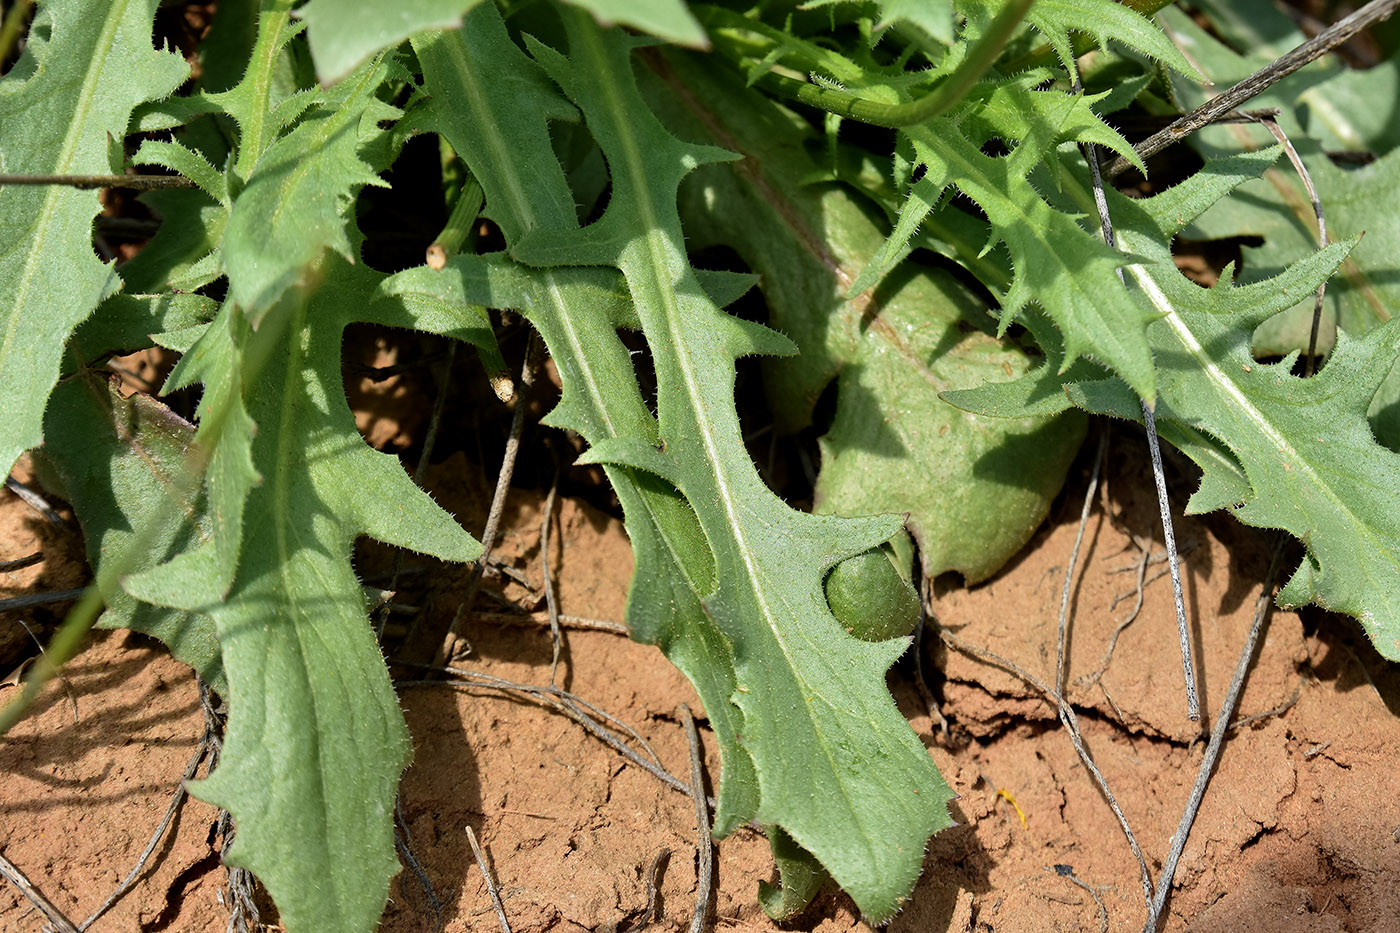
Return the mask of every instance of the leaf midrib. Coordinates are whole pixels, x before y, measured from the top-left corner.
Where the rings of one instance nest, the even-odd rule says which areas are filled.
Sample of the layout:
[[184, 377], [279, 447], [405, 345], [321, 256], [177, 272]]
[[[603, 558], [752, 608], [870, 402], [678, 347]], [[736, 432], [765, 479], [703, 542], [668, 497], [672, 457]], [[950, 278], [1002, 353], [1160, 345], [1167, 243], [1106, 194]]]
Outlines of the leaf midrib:
[[[782, 654], [795, 681], [800, 684], [816, 740], [828, 760], [831, 775], [838, 775], [836, 760], [814, 713], [812, 699], [823, 694], [800, 677], [800, 668], [766, 595], [766, 587], [740, 517], [727, 462], [721, 455], [715, 426], [707, 414], [709, 408], [689, 353], [677, 352], [670, 354], [683, 375], [682, 381], [725, 516], [762, 618]], [[640, 227], [646, 231], [643, 237], [650, 281], [635, 282], [640, 292], [651, 283], [673, 347], [685, 347], [694, 342], [683, 326], [674, 288], [668, 287], [667, 240], [644, 182], [647, 176], [635, 133], [624, 131], [629, 125], [626, 108], [613, 81], [601, 77], [612, 76], [594, 30], [578, 30], [588, 39], [588, 52], [608, 111], [617, 133]], [[837, 778], [834, 782], [857, 826], [862, 823], [844, 782]], [[867, 865], [877, 865], [869, 839], [865, 839]], [[631, 264], [624, 262], [624, 275]], [[629, 284], [633, 284], [633, 275], [628, 275]]]
[[1270, 420], [1249, 398], [1244, 389], [1228, 376], [1206, 351], [1182, 318], [1176, 312], [1169, 299], [1143, 266], [1135, 264], [1126, 268], [1144, 290], [1150, 302], [1164, 314], [1163, 320], [1211, 383], [1262, 437], [1290, 462], [1296, 463], [1310, 484], [1321, 492], [1337, 514], [1343, 517], [1366, 540], [1383, 553], [1378, 536], [1336, 494], [1333, 488], [1313, 466], [1310, 460], [1276, 429]]
[[[75, 152], [87, 127], [87, 119], [94, 106], [96, 91], [107, 61], [115, 46], [113, 38], [131, 0], [114, 0], [97, 38], [96, 45], [80, 86], [77, 106], [53, 165], [56, 174], [66, 174], [71, 165]], [[0, 356], [4, 360], [11, 359], [16, 332], [22, 321], [31, 322], [30, 316], [19, 312], [28, 306], [28, 297], [40, 270], [48, 266], [51, 258], [46, 244], [53, 227], [53, 216], [61, 199], [72, 192], [60, 186], [50, 186], [45, 194], [43, 209], [39, 212], [33, 228], [36, 232], [33, 246], [28, 250], [22, 273], [17, 284]], [[55, 43], [48, 46], [48, 54], [54, 54]]]

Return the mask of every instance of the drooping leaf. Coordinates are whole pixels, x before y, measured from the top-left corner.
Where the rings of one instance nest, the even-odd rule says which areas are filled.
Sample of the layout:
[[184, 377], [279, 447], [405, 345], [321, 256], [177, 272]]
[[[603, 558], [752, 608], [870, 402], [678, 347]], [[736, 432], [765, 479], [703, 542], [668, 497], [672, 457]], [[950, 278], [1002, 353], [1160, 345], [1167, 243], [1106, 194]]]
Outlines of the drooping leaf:
[[311, 0], [298, 13], [307, 23], [308, 39], [318, 78], [326, 87], [342, 79], [371, 56], [425, 30], [460, 27], [464, 14], [481, 0], [374, 0], [357, 4], [351, 16], [338, 0]]
[[[718, 584], [703, 604], [734, 647], [737, 704], [743, 712], [743, 739], [758, 773], [758, 821], [782, 826], [803, 848], [814, 854], [868, 915], [885, 919], [897, 910], [918, 876], [924, 842], [947, 823], [947, 787], [884, 688], [884, 672], [906, 645], [900, 640], [870, 644], [844, 633], [826, 605], [820, 585], [827, 567], [887, 540], [900, 525], [898, 517], [849, 519], [795, 513], [766, 489], [745, 450], [732, 400], [737, 355], [786, 351], [788, 341], [723, 314], [704, 294], [686, 260], [674, 193], [683, 176], [698, 165], [732, 157], [720, 150], [680, 142], [659, 124], [638, 92], [630, 67], [631, 40], [618, 31], [603, 32], [584, 16], [566, 18], [570, 58], [536, 42], [531, 51], [583, 113], [612, 170], [612, 195], [602, 219], [584, 230], [537, 229], [512, 248], [518, 257], [533, 264], [613, 264], [622, 270], [654, 358], [658, 380], [659, 450], [642, 438], [625, 437], [597, 444], [586, 455], [591, 461], [626, 465], [662, 476], [693, 504], [713, 556]], [[878, 780], [869, 768], [880, 762]]]
[[[123, 138], [130, 113], [138, 103], [171, 94], [187, 76], [188, 68], [180, 56], [151, 47], [156, 0], [117, 0], [94, 7], [79, 0], [57, 0], [39, 7], [24, 54], [0, 81], [0, 171], [16, 174], [102, 174], [109, 173], [108, 138]], [[0, 370], [0, 411], [5, 411], [5, 429], [0, 438], [0, 469], [7, 473], [20, 453], [41, 443], [44, 406], [57, 377], [63, 344], [74, 327], [91, 313], [101, 299], [120, 287], [120, 279], [93, 254], [91, 224], [100, 207], [97, 192], [52, 185], [0, 187]]]

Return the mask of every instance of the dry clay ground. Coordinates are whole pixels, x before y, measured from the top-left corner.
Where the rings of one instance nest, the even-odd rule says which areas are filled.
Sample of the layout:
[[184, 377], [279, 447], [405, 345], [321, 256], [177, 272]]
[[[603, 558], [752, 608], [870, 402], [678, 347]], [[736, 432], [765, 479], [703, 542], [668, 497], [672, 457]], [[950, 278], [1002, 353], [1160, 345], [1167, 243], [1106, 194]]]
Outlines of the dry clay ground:
[[[1400, 929], [1400, 809], [1396, 780], [1400, 743], [1400, 680], [1347, 620], [1274, 611], [1238, 714], [1254, 717], [1231, 733], [1181, 862], [1166, 929], [1205, 931], [1360, 931]], [[695, 822], [691, 802], [556, 713], [512, 698], [436, 685], [401, 690], [416, 753], [402, 784], [402, 805], [414, 852], [432, 885], [449, 932], [499, 928], [464, 830], [470, 825], [486, 846], [512, 928], [517, 932], [638, 929], [656, 880], [657, 929], [684, 929], [695, 899]], [[1017, 677], [939, 645], [928, 650], [928, 681], [949, 728], [939, 728], [907, 658], [889, 676], [898, 702], [958, 795], [951, 812], [960, 825], [933, 838], [913, 899], [891, 931], [1140, 930], [1145, 914], [1139, 872], [1111, 811], [1081, 765], [1050, 704]], [[155, 643], [124, 633], [98, 634], [0, 746], [0, 851], [64, 912], [80, 922], [136, 863], [203, 731], [193, 675]], [[1067, 678], [1089, 748], [1114, 790], [1156, 876], [1205, 747], [1199, 729], [1186, 721], [1170, 589], [1151, 538], [1159, 533], [1136, 436], [1121, 431], [1109, 439], [1104, 486], [1094, 500], [1074, 595]], [[1053, 679], [1059, 596], [1087, 481], [1086, 454], [1048, 520], [1022, 554], [990, 582], [966, 590], [955, 580], [935, 581], [932, 610], [956, 638], [1007, 657], [1042, 679]], [[1267, 539], [1221, 518], [1178, 525], [1207, 723], [1213, 719], [1251, 620], [1271, 554]], [[689, 685], [656, 650], [607, 632], [568, 630], [560, 684], [636, 728], [672, 773], [687, 775], [687, 744], [675, 709], [700, 706]], [[94, 929], [216, 931], [228, 925], [224, 874], [212, 840], [213, 808], [189, 799], [136, 886]], [[552, 643], [539, 621], [502, 624], [503, 600], [540, 610], [542, 491], [513, 489], [497, 554], [523, 583], [497, 576], [478, 606], [491, 614], [466, 630], [472, 648], [460, 666], [524, 683], [547, 683]], [[620, 621], [633, 560], [620, 521], [580, 500], [563, 498], [552, 525], [551, 554], [563, 614]], [[0, 561], [43, 552], [42, 564], [0, 576], [0, 597], [77, 586], [84, 576], [78, 532], [51, 525], [9, 492], [0, 493]], [[392, 615], [386, 645], [398, 658], [427, 658], [462, 599], [467, 571], [407, 558], [399, 600], [420, 610]], [[745, 828], [719, 844], [712, 916], [717, 930], [773, 931], [755, 901], [756, 884], [773, 872], [764, 837]], [[493, 479], [458, 452], [431, 469], [427, 484], [468, 528], [481, 529]], [[406, 871], [395, 882], [383, 929], [395, 933], [433, 929], [433, 911], [421, 885]], [[830, 933], [865, 929], [848, 898], [829, 889], [789, 928]], [[19, 622], [51, 626], [56, 612], [37, 609], [0, 615], [0, 677], [35, 650]], [[0, 931], [38, 931], [44, 920], [12, 885], [0, 885]], [[1143, 547], [1150, 547], [1142, 609], [1105, 658], [1114, 631], [1132, 613]], [[378, 581], [392, 566], [386, 551], [364, 549], [360, 572]], [[720, 774], [712, 736], [702, 729], [710, 781]], [[658, 873], [651, 870], [663, 850], [672, 855]]]

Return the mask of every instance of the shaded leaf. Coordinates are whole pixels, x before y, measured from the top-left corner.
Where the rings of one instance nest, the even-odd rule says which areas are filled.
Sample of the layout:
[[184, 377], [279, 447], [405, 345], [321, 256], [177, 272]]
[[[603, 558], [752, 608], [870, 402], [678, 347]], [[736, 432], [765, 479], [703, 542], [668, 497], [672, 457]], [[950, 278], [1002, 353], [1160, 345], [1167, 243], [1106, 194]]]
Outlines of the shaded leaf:
[[82, 524], [88, 554], [107, 607], [97, 623], [100, 628], [129, 628], [160, 639], [178, 659], [191, 666], [220, 694], [228, 694], [213, 620], [207, 614], [174, 610], [141, 602], [121, 590], [118, 579], [124, 574], [144, 569], [191, 545], [207, 528], [207, 508], [188, 480], [186, 454], [195, 429], [161, 403], [139, 393], [126, 400], [104, 379], [85, 373], [59, 384], [45, 414], [46, 443], [40, 454], [40, 467], [55, 477]]

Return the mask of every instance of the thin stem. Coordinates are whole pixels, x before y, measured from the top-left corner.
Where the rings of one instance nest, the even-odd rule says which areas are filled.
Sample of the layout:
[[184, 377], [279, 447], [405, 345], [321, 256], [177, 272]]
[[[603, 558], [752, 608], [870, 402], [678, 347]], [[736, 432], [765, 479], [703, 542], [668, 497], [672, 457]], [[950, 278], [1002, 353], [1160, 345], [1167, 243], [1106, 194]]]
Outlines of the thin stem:
[[194, 182], [181, 176], [151, 175], [99, 175], [15, 174], [0, 174], [0, 185], [62, 186], [84, 189], [119, 188], [146, 191], [160, 189], [190, 189], [198, 187]]
[[[1154, 410], [1145, 399], [1140, 399], [1164, 537], [1172, 583], [1185, 688], [1188, 718], [1193, 722], [1200, 721], [1200, 709], [1191, 644], [1189, 627], [1186, 616], [1180, 573], [1180, 564], [1175, 540], [1173, 522], [1165, 480]], [[1099, 166], [1097, 148], [1094, 144], [1085, 144], [1083, 152], [1091, 170], [1094, 198], [1099, 214], [1102, 234], [1107, 246], [1116, 249], [1116, 240], [1104, 190], [1103, 178]], [[1121, 282], [1125, 280], [1121, 267], [1116, 270]]]
[[[1320, 199], [1306, 167], [1296, 149], [1274, 115], [1261, 118], [1257, 121], [1266, 127], [1283, 148], [1303, 184], [1313, 208], [1318, 227], [1319, 246], [1324, 249], [1329, 242], [1324, 211]], [[1307, 352], [1305, 358], [1305, 376], [1312, 376], [1316, 370], [1316, 350], [1327, 283], [1325, 278], [1319, 285], [1316, 291]]]
[[465, 828], [469, 843], [481, 872], [503, 933], [511, 933], [511, 928], [508, 921], [498, 887], [494, 879], [475, 834], [470, 825], [466, 825]]
[[77, 927], [50, 901], [40, 892], [16, 865], [0, 854], [0, 875], [17, 887], [27, 900], [42, 912], [57, 933], [78, 933]]
[[682, 720], [689, 745], [691, 770], [691, 788], [697, 819], [697, 897], [689, 933], [702, 933], [707, 915], [713, 880], [714, 845], [711, 836], [709, 811], [703, 785], [701, 749], [698, 733], [692, 713], [686, 704], [680, 704], [677, 708]]
[[445, 264], [445, 259], [460, 252], [472, 231], [484, 204], [484, 193], [481, 186], [474, 177], [468, 175], [452, 207], [446, 224], [428, 249], [428, 264], [437, 268], [435, 262], [439, 257]]
[[1231, 727], [1231, 720], [1267, 618], [1271, 597], [1286, 539], [1279, 535], [1270, 569], [1256, 605], [1254, 618], [1236, 667], [1235, 672], [1213, 726], [1212, 733], [1167, 858], [1157, 883], [1146, 933], [1156, 933], [1164, 912], [1166, 899], [1171, 889], [1175, 872], [1195, 818], [1219, 757], [1225, 736]]
[[550, 528], [554, 516], [557, 497], [559, 473], [557, 468], [546, 501], [540, 535], [543, 584], [550, 626], [552, 649], [552, 657], [550, 671], [550, 685], [555, 687], [557, 680], [557, 671], [560, 659], [563, 641], [558, 609], [549, 560]]
[[1100, 472], [1106, 450], [1107, 434], [1103, 433], [1100, 437], [1083, 503], [1075, 540], [1070, 555], [1065, 574], [1057, 626], [1057, 659], [1055, 683], [1055, 693], [1063, 697], [1065, 687], [1066, 649], [1069, 609], [1075, 567], [1077, 563], [1095, 493], [1098, 485]]
[[513, 473], [523, 431], [524, 415], [528, 400], [528, 392], [534, 381], [536, 339], [533, 330], [528, 340], [521, 372], [521, 390], [516, 400], [509, 434], [503, 455], [503, 460], [482, 537], [482, 551], [469, 577], [467, 591], [453, 619], [437, 659], [444, 664], [453, 660], [460, 640], [459, 629], [464, 620], [469, 618], [494, 546], [500, 519]]
[[[1135, 146], [1135, 151], [1143, 161], [1214, 121], [1222, 114], [1232, 110], [1261, 93], [1272, 85], [1320, 57], [1364, 29], [1388, 18], [1400, 4], [1400, 0], [1373, 0], [1360, 9], [1284, 55], [1265, 67]], [[1106, 168], [1106, 176], [1112, 180], [1132, 165], [1121, 156]]]

